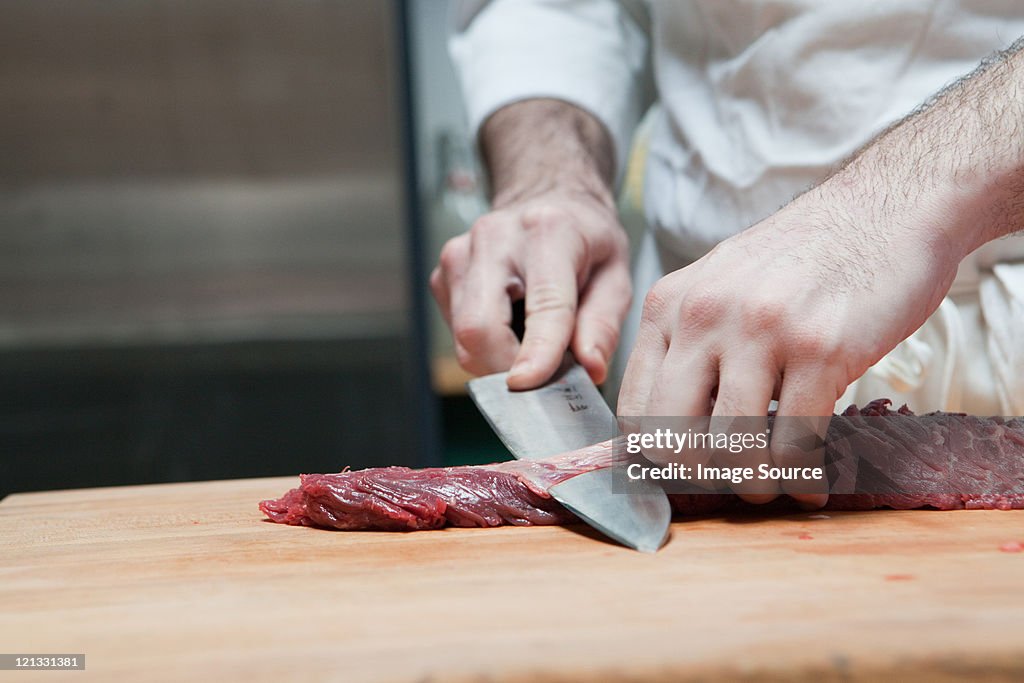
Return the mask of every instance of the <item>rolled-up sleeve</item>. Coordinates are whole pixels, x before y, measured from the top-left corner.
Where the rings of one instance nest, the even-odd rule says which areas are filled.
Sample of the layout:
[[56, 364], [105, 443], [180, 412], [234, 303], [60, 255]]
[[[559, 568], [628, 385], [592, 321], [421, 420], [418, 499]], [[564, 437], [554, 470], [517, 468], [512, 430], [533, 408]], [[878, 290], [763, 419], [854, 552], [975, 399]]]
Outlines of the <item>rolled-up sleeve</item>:
[[617, 0], [457, 0], [452, 9], [453, 29], [448, 46], [462, 87], [471, 131], [475, 135], [488, 116], [508, 104], [530, 98], [547, 97], [564, 100], [590, 113], [603, 123], [613, 138], [619, 175], [627, 158], [633, 129], [639, 118], [641, 84], [648, 39]]

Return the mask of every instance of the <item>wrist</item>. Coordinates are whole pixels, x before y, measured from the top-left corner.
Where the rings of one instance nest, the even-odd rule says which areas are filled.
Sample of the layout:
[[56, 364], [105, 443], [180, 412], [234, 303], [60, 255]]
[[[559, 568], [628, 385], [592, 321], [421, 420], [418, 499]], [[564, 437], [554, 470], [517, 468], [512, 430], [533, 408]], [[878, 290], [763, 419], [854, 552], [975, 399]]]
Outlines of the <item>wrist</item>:
[[535, 174], [531, 177], [516, 179], [516, 182], [495, 189], [492, 200], [492, 208], [497, 210], [541, 198], [558, 198], [583, 199], [595, 201], [608, 210], [615, 210], [615, 201], [610, 189], [592, 169], [561, 169], [556, 172]]
[[601, 123], [590, 114], [569, 103], [551, 99], [531, 99], [509, 105], [495, 112], [482, 126], [480, 134], [481, 151], [490, 177], [494, 207], [499, 208], [547, 194], [587, 195], [607, 206], [614, 207], [612, 184], [614, 154], [610, 136]]

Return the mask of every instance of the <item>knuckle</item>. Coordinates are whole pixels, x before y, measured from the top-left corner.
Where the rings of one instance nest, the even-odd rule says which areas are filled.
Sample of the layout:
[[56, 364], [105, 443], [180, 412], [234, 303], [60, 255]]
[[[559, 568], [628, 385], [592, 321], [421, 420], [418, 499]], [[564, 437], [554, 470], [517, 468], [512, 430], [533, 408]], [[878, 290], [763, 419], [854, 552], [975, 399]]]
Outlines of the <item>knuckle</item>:
[[469, 232], [473, 239], [486, 239], [504, 231], [506, 223], [498, 214], [492, 212], [479, 217], [472, 225]]
[[789, 347], [791, 356], [805, 360], [823, 361], [829, 364], [840, 355], [840, 345], [833, 335], [827, 332], [809, 329], [798, 329], [787, 335], [787, 346]]
[[[821, 352], [829, 367], [838, 369], [844, 364], [843, 361], [848, 355], [848, 350], [844, 341], [831, 327], [823, 335], [821, 343]], [[842, 381], [837, 377], [836, 382]]]
[[489, 327], [482, 319], [474, 318], [464, 318], [454, 321], [453, 328], [453, 336], [457, 344], [470, 354], [474, 355], [486, 349], [491, 335]]
[[682, 329], [690, 329], [705, 330], [711, 327], [719, 318], [727, 307], [726, 303], [722, 295], [709, 289], [701, 289], [688, 293], [679, 308], [678, 323]]
[[786, 302], [776, 297], [764, 296], [756, 296], [747, 299], [743, 309], [742, 321], [744, 331], [751, 335], [756, 335], [766, 332], [776, 331], [788, 327], [791, 315], [789, 308]]
[[547, 230], [565, 225], [572, 220], [572, 213], [563, 207], [551, 204], [541, 204], [526, 208], [522, 214], [522, 222], [524, 229], [528, 231]]
[[715, 400], [715, 409], [720, 415], [735, 416], [739, 416], [744, 415], [743, 402], [734, 391], [726, 391], [720, 386], [718, 395]]
[[465, 237], [461, 235], [451, 239], [443, 246], [439, 256], [439, 265], [442, 270], [446, 271], [450, 271], [457, 268], [465, 262], [467, 254], [467, 246]]
[[643, 304], [642, 317], [643, 321], [649, 323], [655, 323], [660, 321], [666, 314], [670, 306], [671, 294], [667, 285], [661, 280], [656, 283], [650, 289], [645, 296]]
[[531, 334], [525, 335], [521, 345], [524, 352], [530, 355], [549, 354], [555, 348], [560, 352], [564, 350], [561, 346], [561, 341], [544, 331], [539, 332], [535, 330]]
[[529, 291], [526, 301], [526, 315], [535, 315], [539, 313], [564, 312], [574, 314], [577, 307], [577, 302], [568, 296], [559, 288], [550, 284], [543, 283], [537, 285]]

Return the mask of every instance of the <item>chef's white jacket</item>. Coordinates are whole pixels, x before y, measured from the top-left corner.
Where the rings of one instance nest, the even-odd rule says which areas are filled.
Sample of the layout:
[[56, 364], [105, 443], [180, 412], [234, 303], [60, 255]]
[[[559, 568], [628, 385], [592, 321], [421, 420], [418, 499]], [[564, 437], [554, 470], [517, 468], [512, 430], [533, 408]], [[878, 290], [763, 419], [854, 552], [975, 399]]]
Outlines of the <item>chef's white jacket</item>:
[[[698, 258], [719, 242], [770, 215], [798, 193], [822, 179], [838, 163], [946, 85], [972, 71], [982, 59], [1024, 35], [1024, 0], [671, 0], [625, 3], [609, 0], [479, 0], [456, 3], [450, 50], [462, 84], [472, 131], [501, 106], [532, 97], [552, 97], [571, 102], [601, 119], [613, 138], [621, 172], [642, 114], [640, 92], [648, 54], [654, 71], [659, 101], [645, 121], [644, 207], [650, 229], [640, 250], [635, 270], [636, 291], [642, 292], [663, 274]], [[837, 406], [884, 396], [907, 402], [914, 410], [962, 410], [984, 414], [1024, 415], [1024, 239], [1016, 237], [988, 244], [963, 263], [954, 288], [934, 316], [919, 330], [850, 387]], [[622, 349], [629, 350], [640, 313], [637, 302], [624, 329]]]

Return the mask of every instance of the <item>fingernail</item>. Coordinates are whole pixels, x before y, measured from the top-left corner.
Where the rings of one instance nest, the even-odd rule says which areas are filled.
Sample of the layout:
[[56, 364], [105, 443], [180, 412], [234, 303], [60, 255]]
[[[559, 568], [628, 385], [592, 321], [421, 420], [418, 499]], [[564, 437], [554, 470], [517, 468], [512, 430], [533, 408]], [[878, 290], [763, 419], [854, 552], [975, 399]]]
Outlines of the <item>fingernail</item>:
[[810, 500], [802, 500], [798, 501], [799, 507], [804, 511], [814, 511], [822, 509], [827, 502], [827, 496], [821, 495], [816, 495]]

